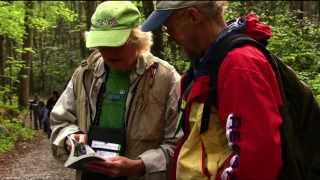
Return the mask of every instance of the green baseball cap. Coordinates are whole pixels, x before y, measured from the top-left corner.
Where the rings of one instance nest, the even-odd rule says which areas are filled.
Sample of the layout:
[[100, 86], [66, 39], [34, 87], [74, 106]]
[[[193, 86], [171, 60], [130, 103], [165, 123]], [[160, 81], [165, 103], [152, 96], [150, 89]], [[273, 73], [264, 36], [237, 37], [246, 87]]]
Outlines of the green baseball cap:
[[133, 28], [137, 27], [140, 23], [141, 14], [138, 9], [134, 4], [129, 1], [107, 1], [98, 5], [91, 19], [91, 26], [90, 31], [86, 32], [85, 36], [86, 36], [86, 48], [101, 47], [118, 47], [124, 45], [128, 39]]

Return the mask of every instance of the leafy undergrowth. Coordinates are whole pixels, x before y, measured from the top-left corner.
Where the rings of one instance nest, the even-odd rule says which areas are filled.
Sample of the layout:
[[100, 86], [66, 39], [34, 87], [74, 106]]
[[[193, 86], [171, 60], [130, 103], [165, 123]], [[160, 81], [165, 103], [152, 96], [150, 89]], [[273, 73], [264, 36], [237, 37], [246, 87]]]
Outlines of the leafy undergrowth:
[[23, 122], [18, 118], [23, 116], [20, 115], [28, 112], [24, 111], [19, 111], [17, 108], [13, 107], [5, 106], [1, 105], [0, 108], [0, 154], [7, 152], [13, 149], [18, 141], [25, 141], [30, 140], [35, 136], [35, 132], [31, 129], [24, 126]]

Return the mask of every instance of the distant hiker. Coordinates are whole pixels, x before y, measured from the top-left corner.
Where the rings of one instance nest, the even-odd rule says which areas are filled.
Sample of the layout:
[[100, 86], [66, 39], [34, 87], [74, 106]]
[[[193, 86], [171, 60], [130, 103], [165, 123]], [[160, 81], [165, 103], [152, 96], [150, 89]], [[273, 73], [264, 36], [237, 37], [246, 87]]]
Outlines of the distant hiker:
[[52, 131], [51, 140], [55, 157], [65, 159], [70, 146], [66, 136], [70, 136], [82, 143], [87, 143], [94, 148], [101, 145], [100, 149], [95, 149], [106, 157], [120, 154], [120, 156], [110, 157], [105, 161], [98, 161], [88, 164], [86, 169], [77, 171], [77, 179], [114, 180], [126, 179], [131, 180], [165, 180], [168, 173], [170, 160], [172, 157], [176, 142], [181, 133], [175, 134], [177, 114], [178, 92], [180, 76], [170, 64], [154, 56], [150, 52], [152, 41], [151, 33], [142, 32], [138, 26], [141, 16], [137, 7], [129, 1], [105, 1], [98, 6], [91, 19], [92, 27], [86, 35], [86, 47], [96, 49], [75, 71], [69, 83], [51, 112], [51, 125]]
[[49, 110], [41, 100], [39, 103], [39, 119], [41, 123], [42, 128], [43, 126], [43, 130], [47, 135], [49, 139], [51, 132], [49, 118]]
[[44, 102], [40, 100], [38, 103], [38, 108], [37, 106], [38, 111], [37, 115], [38, 117], [39, 127], [41, 130], [44, 126], [43, 127], [43, 123], [42, 119], [43, 121], [44, 112], [44, 108], [46, 108]]
[[37, 130], [38, 130], [40, 126], [39, 121], [39, 99], [38, 95], [35, 95], [33, 99], [29, 101], [30, 105], [29, 106], [30, 114], [30, 118], [32, 122], [31, 122], [33, 126], [34, 129]]
[[47, 134], [49, 138], [51, 134], [50, 119], [50, 115], [53, 108], [58, 100], [60, 96], [59, 92], [57, 91], [53, 91], [51, 96], [47, 101], [46, 105], [46, 109], [45, 109], [47, 112], [46, 117], [45, 115], [43, 120], [44, 124], [44, 128], [45, 128], [44, 130]]
[[58, 91], [53, 91], [51, 97], [47, 100], [46, 107], [47, 107], [49, 111], [49, 115], [50, 113], [57, 101], [60, 95]]

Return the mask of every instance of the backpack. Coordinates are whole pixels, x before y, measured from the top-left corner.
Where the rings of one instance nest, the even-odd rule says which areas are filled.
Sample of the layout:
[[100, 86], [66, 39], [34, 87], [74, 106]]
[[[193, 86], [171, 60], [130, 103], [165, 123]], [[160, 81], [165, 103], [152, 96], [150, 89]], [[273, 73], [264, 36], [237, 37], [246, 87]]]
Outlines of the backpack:
[[266, 56], [276, 75], [279, 85], [283, 101], [283, 106], [279, 108], [283, 121], [280, 131], [282, 146], [282, 152], [283, 168], [279, 177], [280, 180], [311, 180], [320, 179], [320, 128], [320, 108], [310, 88], [300, 81], [292, 69], [286, 65], [275, 55], [269, 52], [266, 48], [266, 42], [259, 42], [247, 36], [246, 34], [230, 34], [221, 39], [212, 47], [215, 54], [209, 67], [211, 79], [209, 85], [210, 88], [209, 97], [205, 103], [201, 124], [200, 132], [202, 133], [206, 131], [208, 127], [210, 112], [210, 107], [217, 104], [217, 81], [219, 68], [228, 52], [235, 48], [250, 44], [256, 47]]

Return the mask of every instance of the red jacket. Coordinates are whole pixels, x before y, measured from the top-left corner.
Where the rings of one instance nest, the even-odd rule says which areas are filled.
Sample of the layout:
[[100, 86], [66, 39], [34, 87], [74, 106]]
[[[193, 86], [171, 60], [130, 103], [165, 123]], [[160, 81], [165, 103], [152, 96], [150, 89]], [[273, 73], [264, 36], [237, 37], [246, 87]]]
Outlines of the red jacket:
[[[221, 179], [226, 180], [234, 178], [240, 180], [276, 180], [282, 167], [280, 130], [282, 120], [279, 109], [282, 104], [282, 99], [275, 74], [263, 53], [256, 48], [250, 45], [246, 45], [242, 47], [233, 49], [228, 53], [219, 69], [217, 86], [218, 90], [218, 114], [220, 121], [222, 127], [226, 127], [226, 136], [229, 145], [234, 151], [230, 156], [223, 164], [216, 175], [217, 180]], [[257, 40], [265, 40], [271, 37], [271, 31], [270, 27], [259, 22], [255, 14], [249, 14], [246, 18], [246, 34]], [[199, 91], [206, 91], [206, 86], [201, 85], [197, 87], [201, 82], [208, 83], [207, 76], [195, 79], [187, 99], [188, 101], [199, 94], [204, 94]], [[181, 143], [177, 148], [176, 157], [178, 156], [180, 148], [188, 137], [190, 128], [188, 122], [185, 122], [186, 131]], [[187, 105], [186, 111], [189, 110]], [[210, 171], [206, 173], [210, 175]]]
[[[231, 112], [241, 118], [240, 139], [239, 143], [240, 149], [240, 160], [239, 167], [234, 169], [235, 175], [239, 180], [276, 180], [282, 166], [281, 153], [280, 127], [282, 120], [279, 109], [282, 103], [281, 95], [276, 77], [271, 66], [265, 56], [255, 47], [249, 45], [233, 49], [225, 58], [220, 68], [218, 78], [218, 111], [222, 126], [225, 128], [227, 117]], [[257, 18], [254, 14], [250, 14], [246, 18], [247, 25], [246, 34], [257, 40], [265, 39], [271, 37], [271, 30], [269, 26], [259, 23]]]

